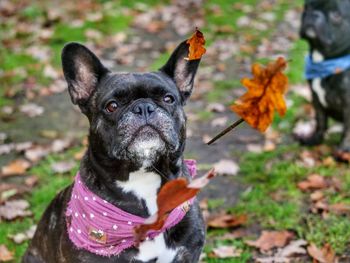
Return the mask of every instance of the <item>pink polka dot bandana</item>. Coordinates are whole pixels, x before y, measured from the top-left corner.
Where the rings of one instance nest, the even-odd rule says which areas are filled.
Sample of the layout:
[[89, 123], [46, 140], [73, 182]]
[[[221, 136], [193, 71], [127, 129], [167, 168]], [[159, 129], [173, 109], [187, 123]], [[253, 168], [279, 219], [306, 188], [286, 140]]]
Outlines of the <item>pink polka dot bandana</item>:
[[[135, 245], [134, 232], [134, 227], [143, 224], [147, 219], [126, 212], [99, 197], [88, 189], [81, 180], [80, 174], [77, 172], [69, 204], [66, 213], [66, 218], [68, 234], [70, 239], [78, 248], [87, 250], [98, 255], [107, 256], [117, 255], [125, 249]], [[181, 221], [188, 211], [188, 206], [193, 202], [193, 198], [171, 211], [163, 227], [160, 231], [154, 231], [152, 230], [147, 233], [147, 239], [152, 239], [166, 230], [174, 226]], [[184, 160], [192, 177], [196, 176], [196, 164], [195, 160]]]

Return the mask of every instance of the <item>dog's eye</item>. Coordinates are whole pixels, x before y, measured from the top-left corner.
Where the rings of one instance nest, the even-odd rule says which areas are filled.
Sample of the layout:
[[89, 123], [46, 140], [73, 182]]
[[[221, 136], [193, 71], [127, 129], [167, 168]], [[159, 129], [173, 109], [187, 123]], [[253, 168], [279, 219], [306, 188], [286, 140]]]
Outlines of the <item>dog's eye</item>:
[[110, 102], [109, 102], [106, 107], [107, 108], [105, 108], [108, 113], [111, 113], [117, 110], [118, 106], [116, 102], [114, 101]]
[[342, 17], [340, 13], [341, 12], [335, 11], [331, 11], [329, 14], [329, 16], [332, 22], [337, 23], [341, 23], [342, 19]]
[[174, 96], [173, 96], [169, 94], [168, 94], [164, 96], [163, 101], [168, 104], [172, 104], [176, 101], [175, 100]]

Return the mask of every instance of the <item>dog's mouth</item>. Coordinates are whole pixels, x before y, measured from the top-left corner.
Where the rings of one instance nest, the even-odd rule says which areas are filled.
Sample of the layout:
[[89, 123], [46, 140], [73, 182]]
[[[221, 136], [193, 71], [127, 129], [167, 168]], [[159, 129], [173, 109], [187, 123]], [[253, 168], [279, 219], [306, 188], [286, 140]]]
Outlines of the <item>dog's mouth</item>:
[[162, 133], [154, 126], [150, 124], [146, 124], [138, 128], [133, 134], [131, 138], [129, 143], [127, 144], [127, 148], [128, 147], [137, 140], [148, 139], [156, 139], [157, 137], [165, 142], [167, 142], [166, 141]]

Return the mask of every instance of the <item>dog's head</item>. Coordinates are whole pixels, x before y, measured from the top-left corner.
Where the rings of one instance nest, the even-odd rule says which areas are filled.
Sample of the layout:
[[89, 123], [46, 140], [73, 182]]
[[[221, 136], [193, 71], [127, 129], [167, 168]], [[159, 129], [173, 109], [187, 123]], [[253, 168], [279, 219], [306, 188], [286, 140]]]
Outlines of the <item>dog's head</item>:
[[148, 166], [162, 158], [173, 156], [180, 156], [184, 147], [186, 122], [183, 107], [192, 92], [194, 77], [199, 64], [199, 60], [188, 61], [184, 59], [188, 54], [188, 44], [184, 42], [178, 46], [164, 66], [158, 72], [142, 73], [113, 73], [103, 66], [99, 59], [86, 47], [77, 43], [70, 43], [65, 46], [62, 52], [62, 62], [64, 74], [68, 84], [68, 89], [73, 103], [78, 105], [84, 114], [88, 117], [90, 124], [89, 144], [93, 151], [106, 160], [128, 161], [137, 166]]
[[301, 37], [307, 40], [312, 48], [318, 51], [323, 55], [328, 58], [340, 56], [349, 53], [350, 49], [350, 0], [305, 0], [305, 5], [302, 18]]

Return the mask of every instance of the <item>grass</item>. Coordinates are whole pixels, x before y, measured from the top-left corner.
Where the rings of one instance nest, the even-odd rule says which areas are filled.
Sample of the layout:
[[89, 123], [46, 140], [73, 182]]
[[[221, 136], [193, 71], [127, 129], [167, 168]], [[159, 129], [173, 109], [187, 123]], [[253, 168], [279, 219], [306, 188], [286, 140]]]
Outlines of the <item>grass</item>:
[[27, 248], [28, 242], [25, 242], [19, 245], [13, 243], [7, 236], [12, 235], [25, 231], [40, 220], [41, 216], [48, 205], [58, 192], [60, 191], [70, 184], [78, 168], [78, 164], [69, 174], [56, 174], [52, 171], [51, 166], [54, 162], [73, 159], [74, 153], [80, 150], [78, 148], [74, 148], [63, 154], [59, 154], [49, 155], [37, 165], [30, 169], [29, 174], [35, 174], [39, 179], [39, 187], [35, 187], [29, 196], [26, 198], [30, 204], [30, 209], [33, 213], [33, 217], [26, 218], [8, 222], [1, 222], [0, 233], [0, 244], [5, 244], [10, 250], [15, 252], [15, 257], [18, 263], [21, 257]]

